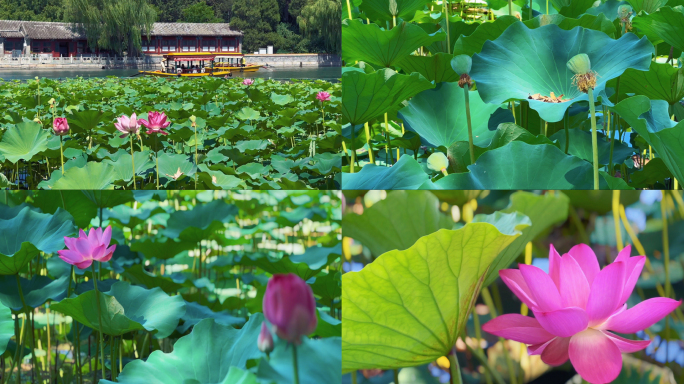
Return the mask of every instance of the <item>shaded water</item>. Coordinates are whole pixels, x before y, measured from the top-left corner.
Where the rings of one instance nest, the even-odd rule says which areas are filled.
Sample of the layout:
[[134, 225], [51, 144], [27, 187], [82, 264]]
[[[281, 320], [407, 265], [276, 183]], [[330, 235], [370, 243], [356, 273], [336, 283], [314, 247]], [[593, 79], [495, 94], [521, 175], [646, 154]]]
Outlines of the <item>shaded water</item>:
[[[37, 77], [58, 79], [59, 78], [71, 78], [80, 76], [85, 77], [104, 77], [108, 76], [127, 77], [138, 73], [138, 69], [82, 69], [30, 69], [26, 70], [0, 69], [0, 78], [7, 80], [23, 80], [32, 79]], [[255, 73], [240, 74], [236, 72], [235, 77], [269, 78], [276, 80], [303, 79], [319, 79], [331, 81], [339, 81], [341, 74], [341, 67], [294, 67], [292, 68], [285, 68], [261, 69]]]

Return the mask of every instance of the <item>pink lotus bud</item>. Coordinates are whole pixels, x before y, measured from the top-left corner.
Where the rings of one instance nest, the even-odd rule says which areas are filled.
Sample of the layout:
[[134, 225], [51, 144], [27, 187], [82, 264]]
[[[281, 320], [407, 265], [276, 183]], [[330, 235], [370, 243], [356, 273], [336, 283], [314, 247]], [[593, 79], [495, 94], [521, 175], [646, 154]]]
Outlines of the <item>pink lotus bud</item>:
[[257, 342], [259, 350], [265, 353], [270, 353], [274, 348], [274, 343], [273, 338], [265, 322], [263, 322], [259, 336]]
[[317, 99], [322, 102], [327, 101], [329, 101], [331, 96], [328, 92], [318, 92], [316, 96]]
[[171, 123], [167, 121], [167, 116], [162, 112], [152, 111], [148, 113], [148, 120], [143, 119], [139, 119], [137, 123], [141, 124], [147, 128], [146, 134], [151, 134], [158, 133], [164, 135], [168, 135], [168, 133], [163, 130], [168, 127]]
[[254, 82], [254, 80], [249, 78], [245, 78], [243, 81], [243, 85], [249, 86], [253, 84]]
[[116, 248], [116, 245], [109, 246], [111, 239], [112, 226], [108, 226], [104, 231], [100, 228], [91, 228], [88, 235], [81, 229], [78, 238], [64, 237], [65, 243], [68, 249], [58, 251], [58, 254], [61, 259], [69, 264], [77, 266], [80, 269], [86, 269], [95, 261], [106, 262], [110, 260]]
[[622, 353], [631, 353], [644, 349], [650, 344], [651, 340], [629, 340], [612, 332], [627, 334], [646, 329], [656, 323], [678, 307], [682, 302], [662, 297], [650, 298], [627, 310], [627, 301], [635, 287], [646, 260], [645, 256], [630, 257], [631, 246], [626, 246], [612, 263], [602, 269], [593, 250], [585, 244], [578, 244], [561, 257], [551, 245], [549, 259], [549, 274], [534, 266], [522, 264], [518, 269], [501, 270], [500, 275], [503, 281], [523, 303], [527, 305], [534, 314], [534, 318], [517, 314], [506, 314], [493, 319], [482, 326], [483, 331], [529, 345], [529, 355], [539, 355], [545, 363], [554, 366], [562, 365], [569, 359], [580, 376], [590, 383], [610, 383], [619, 375], [622, 367]]
[[53, 129], [55, 134], [59, 136], [62, 136], [68, 133], [69, 129], [69, 126], [66, 118], [62, 117], [58, 117], [54, 119], [53, 124]]
[[301, 337], [312, 333], [317, 327], [316, 305], [312, 290], [301, 278], [294, 274], [276, 274], [269, 280], [263, 300], [263, 311], [264, 315], [280, 338], [297, 345], [301, 343]]

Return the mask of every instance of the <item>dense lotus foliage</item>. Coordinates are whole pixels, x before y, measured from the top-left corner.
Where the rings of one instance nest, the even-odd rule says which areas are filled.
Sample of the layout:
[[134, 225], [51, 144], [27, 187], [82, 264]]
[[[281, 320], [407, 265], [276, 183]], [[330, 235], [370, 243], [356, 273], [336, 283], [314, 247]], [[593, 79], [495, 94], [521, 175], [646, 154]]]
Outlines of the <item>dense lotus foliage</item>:
[[319, 80], [294, 80], [287, 82], [259, 79], [246, 83], [237, 78], [169, 79], [148, 77], [128, 78], [72, 78], [64, 80], [43, 79], [0, 82], [0, 160], [2, 167], [0, 187], [14, 189], [333, 189], [339, 185], [341, 158], [339, 152], [340, 84]]
[[[583, 0], [579, 1], [491, 0], [484, 2], [361, 0], [343, 3], [342, 54], [345, 65], [342, 77], [342, 189], [679, 189], [684, 178], [684, 68], [684, 3], [678, 0], [649, 1]], [[438, 152], [448, 158], [447, 168], [433, 168], [429, 159]]]
[[232, 383], [249, 384], [311, 384], [340, 382], [341, 368], [341, 305], [340, 258], [342, 254], [339, 198], [331, 192], [295, 191], [4, 191], [0, 205], [0, 383], [68, 384], [93, 383], [200, 384]]
[[684, 380], [684, 239], [679, 235], [684, 224], [684, 198], [680, 191], [467, 191], [346, 191], [342, 219], [344, 262], [342, 280], [342, 358], [343, 384], [551, 383], [676, 384]]

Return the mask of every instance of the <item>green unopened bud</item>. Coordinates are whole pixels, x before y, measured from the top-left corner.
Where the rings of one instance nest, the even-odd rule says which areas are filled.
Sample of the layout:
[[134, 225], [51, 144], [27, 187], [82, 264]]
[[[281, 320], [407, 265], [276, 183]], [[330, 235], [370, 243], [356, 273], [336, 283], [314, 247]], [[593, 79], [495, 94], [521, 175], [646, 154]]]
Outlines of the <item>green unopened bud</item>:
[[464, 54], [460, 55], [454, 57], [451, 61], [451, 65], [454, 71], [459, 75], [468, 75], [472, 67], [472, 58], [469, 56]]
[[620, 5], [618, 8], [618, 17], [621, 19], [625, 19], [629, 17], [632, 13], [632, 7], [628, 4], [623, 4], [625, 5]]
[[589, 58], [586, 54], [582, 53], [572, 57], [567, 63], [567, 68], [571, 70], [574, 74], [579, 75], [583, 75], [589, 73], [591, 70], [591, 66]]
[[449, 164], [447, 156], [441, 152], [435, 152], [428, 157], [427, 164], [428, 168], [434, 171], [438, 172], [442, 172], [445, 176], [448, 175], [446, 169]]

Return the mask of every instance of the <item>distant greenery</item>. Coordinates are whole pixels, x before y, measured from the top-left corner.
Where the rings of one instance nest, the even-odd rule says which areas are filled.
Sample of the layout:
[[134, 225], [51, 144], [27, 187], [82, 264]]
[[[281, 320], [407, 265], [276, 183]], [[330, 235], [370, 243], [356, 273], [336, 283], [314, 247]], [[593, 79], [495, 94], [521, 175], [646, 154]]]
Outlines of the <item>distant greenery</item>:
[[[87, 22], [98, 35], [92, 39], [91, 44], [97, 43], [101, 47], [107, 46], [114, 50], [126, 49], [130, 46], [136, 52], [139, 48], [139, 43], [132, 35], [141, 25], [138, 20], [131, 24], [129, 16], [135, 19], [146, 18], [153, 12], [157, 14], [154, 21], [167, 22], [230, 22], [233, 28], [243, 30], [244, 36], [243, 48], [245, 52], [252, 52], [272, 44], [277, 52], [289, 53], [318, 52], [340, 52], [341, 29], [340, 20], [341, 5], [340, 0], [130, 0], [130, 3], [138, 4], [146, 12], [137, 12], [127, 13], [125, 4], [129, 4], [129, 0], [121, 1], [105, 0], [0, 0], [0, 20], [53, 21], [69, 21], [74, 20]], [[116, 4], [111, 14], [128, 15], [123, 19], [130, 21], [125, 25], [121, 25], [113, 19], [107, 20], [105, 13], [105, 4]], [[75, 12], [74, 3], [89, 4], [80, 12]], [[98, 19], [107, 24], [98, 27], [92, 22]], [[92, 13], [82, 11], [88, 8]], [[121, 30], [114, 35], [114, 30]]]

